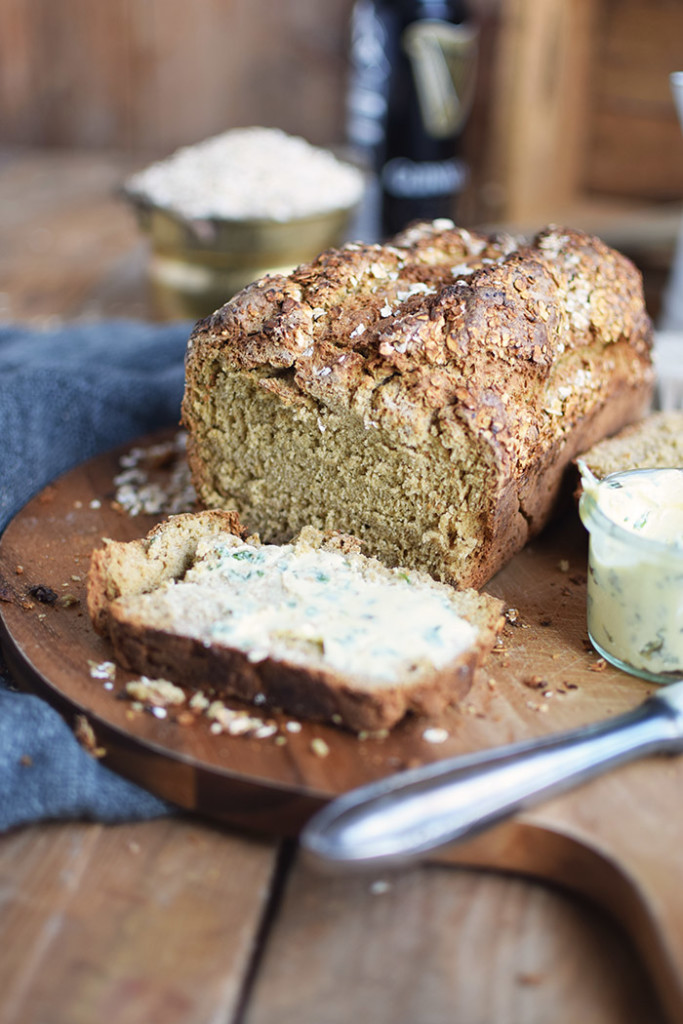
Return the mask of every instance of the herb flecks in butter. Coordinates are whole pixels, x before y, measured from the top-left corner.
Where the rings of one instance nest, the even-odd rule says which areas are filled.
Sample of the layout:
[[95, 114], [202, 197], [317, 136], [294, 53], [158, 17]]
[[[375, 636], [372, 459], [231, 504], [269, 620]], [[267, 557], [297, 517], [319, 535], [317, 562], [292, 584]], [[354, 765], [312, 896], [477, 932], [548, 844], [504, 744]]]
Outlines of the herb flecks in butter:
[[588, 624], [591, 637], [600, 649], [623, 666], [654, 677], [683, 672], [683, 469], [657, 469], [616, 474], [600, 482], [582, 467], [584, 493], [581, 502], [582, 519], [590, 532], [588, 591]]
[[640, 536], [683, 550], [683, 470], [654, 470], [622, 474], [614, 479], [607, 478], [597, 489], [591, 484], [598, 507], [608, 519], [624, 529], [636, 533]]
[[362, 571], [357, 557], [335, 549], [303, 545], [257, 546], [233, 538], [209, 541], [199, 546], [196, 560], [183, 579], [154, 594], [155, 613], [173, 620], [173, 629], [208, 644], [217, 643], [243, 651], [254, 662], [268, 657], [300, 664], [313, 665], [389, 684], [426, 668], [443, 668], [476, 641], [476, 628], [457, 614], [447, 587], [430, 586], [400, 569], [385, 575], [364, 560]]

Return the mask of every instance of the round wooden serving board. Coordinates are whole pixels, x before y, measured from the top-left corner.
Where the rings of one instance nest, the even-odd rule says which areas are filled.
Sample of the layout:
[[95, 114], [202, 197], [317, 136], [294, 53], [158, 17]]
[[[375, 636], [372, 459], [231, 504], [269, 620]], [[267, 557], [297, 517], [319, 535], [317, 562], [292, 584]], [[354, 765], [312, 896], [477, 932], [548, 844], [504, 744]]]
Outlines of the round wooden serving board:
[[[589, 647], [585, 625], [586, 544], [579, 518], [573, 511], [520, 554], [486, 587], [513, 609], [499, 649], [492, 653], [466, 699], [434, 722], [409, 718], [388, 736], [359, 738], [336, 728], [302, 722], [300, 732], [287, 729], [290, 716], [254, 712], [277, 723], [278, 733], [263, 739], [212, 733], [208, 716], [171, 713], [164, 720], [134, 706], [124, 692], [131, 675], [117, 668], [113, 682], [93, 677], [92, 667], [112, 659], [107, 643], [91, 630], [84, 600], [90, 553], [106, 537], [124, 540], [143, 536], [160, 517], [128, 514], [115, 500], [120, 460], [132, 444], [79, 466], [37, 495], [13, 520], [0, 542], [0, 636], [5, 657], [18, 683], [46, 697], [76, 726], [91, 725], [97, 751], [107, 765], [181, 807], [250, 830], [293, 835], [325, 800], [350, 788], [415, 764], [580, 726], [626, 710], [643, 701], [652, 687], [605, 665]], [[638, 944], [675, 1019], [683, 1020], [683, 760], [674, 758], [653, 758], [621, 769], [439, 855], [440, 860], [531, 873], [576, 888], [602, 902], [620, 917]], [[444, 726], [449, 738], [438, 745], [426, 741], [426, 727]], [[163, 484], [173, 466], [160, 464], [155, 472]], [[137, 442], [142, 447], [173, 437], [169, 433]], [[327, 756], [316, 753], [316, 738], [325, 740]]]

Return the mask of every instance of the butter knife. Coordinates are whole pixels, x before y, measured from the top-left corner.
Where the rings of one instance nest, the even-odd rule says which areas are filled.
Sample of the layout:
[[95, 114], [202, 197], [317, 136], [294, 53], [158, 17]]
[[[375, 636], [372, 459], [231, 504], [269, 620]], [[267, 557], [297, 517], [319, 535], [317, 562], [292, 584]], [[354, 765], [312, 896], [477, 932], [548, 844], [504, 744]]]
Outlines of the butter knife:
[[676, 754], [683, 750], [683, 680], [664, 686], [635, 709], [617, 717], [568, 732], [440, 761], [397, 774], [351, 791], [331, 801], [311, 818], [299, 837], [308, 861], [319, 867], [362, 868], [404, 864], [445, 845], [467, 839], [540, 800], [562, 792], [622, 764], [653, 754]]

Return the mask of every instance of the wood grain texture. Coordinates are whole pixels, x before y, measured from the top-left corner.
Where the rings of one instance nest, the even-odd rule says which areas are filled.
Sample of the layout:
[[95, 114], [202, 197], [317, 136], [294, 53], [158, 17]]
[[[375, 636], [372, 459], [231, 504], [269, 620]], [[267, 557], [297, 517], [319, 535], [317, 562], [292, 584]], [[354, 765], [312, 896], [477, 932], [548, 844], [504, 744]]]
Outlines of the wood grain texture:
[[670, 89], [669, 74], [683, 68], [683, 6], [665, 0], [601, 0], [595, 7], [590, 109], [582, 186], [587, 190], [657, 200], [680, 198], [683, 187], [683, 136]]
[[0, 7], [0, 124], [4, 141], [13, 143], [81, 147], [118, 147], [161, 154], [231, 127], [248, 124], [274, 125], [326, 145], [343, 138], [343, 113], [350, 0], [299, 0], [295, 3], [272, 3], [265, 0], [153, 0], [144, 3], [117, 0], [95, 5], [82, 0], [4, 0]]
[[[96, 825], [45, 824], [0, 836], [0, 984], [17, 1021], [71, 1021], [87, 979], [123, 996], [120, 964], [113, 973], [106, 959], [117, 947], [119, 965], [130, 943], [137, 950], [138, 988], [127, 996], [127, 1018], [113, 1010], [107, 1015], [128, 1024], [165, 1018], [172, 1004], [176, 1024], [256, 1024], [274, 1004], [296, 1024], [321, 1024], [321, 997], [332, 1020], [371, 1019], [364, 1006], [374, 1006], [380, 1024], [388, 1004], [401, 1022], [401, 996], [412, 1011], [418, 1004], [409, 993], [439, 986], [428, 1001], [432, 1016], [403, 1017], [407, 1024], [513, 1024], [555, 1021], [566, 999], [577, 1012], [573, 1020], [594, 1024], [630, 1024], [623, 993], [645, 1024], [660, 1024], [662, 1017], [628, 941], [581, 900], [501, 873], [420, 868], [435, 873], [429, 899], [402, 898], [413, 883], [394, 885], [395, 905], [380, 912], [376, 904], [390, 894], [370, 893], [371, 880], [337, 879], [327, 885], [297, 867], [282, 904], [271, 907], [272, 921], [262, 932], [263, 885], [269, 885], [271, 865], [251, 870], [261, 844], [241, 843], [197, 819], [189, 823], [182, 819], [103, 829]], [[144, 258], [133, 221], [111, 196], [112, 167], [127, 166], [120, 154], [39, 152], [9, 155], [0, 150], [0, 300], [3, 316], [32, 324], [92, 315], [150, 316], [144, 297]], [[167, 881], [168, 865], [188, 865], [188, 835], [213, 845], [202, 860], [204, 879], [189, 890], [200, 893], [206, 921], [213, 901], [219, 907], [209, 945], [212, 976], [197, 970], [198, 990], [184, 971], [186, 906], [181, 898], [167, 904], [168, 884], [154, 885], [156, 874]], [[582, 876], [633, 911], [633, 888], [607, 859], [554, 832], [544, 832], [543, 853], [547, 876]], [[469, 863], [486, 863], [494, 854], [515, 870], [526, 871], [533, 854], [535, 876], [541, 874], [537, 828], [486, 836], [487, 850], [467, 849]], [[240, 906], [255, 904], [244, 914], [241, 941], [266, 952], [244, 1015], [234, 1011], [234, 988], [245, 982], [251, 959], [223, 937], [237, 923], [224, 888], [238, 878]], [[648, 815], [642, 850], [657, 873], [659, 827], [675, 815], [677, 796], [672, 803], [656, 797]], [[79, 888], [100, 907], [100, 919], [70, 928], [66, 947], [64, 917]], [[429, 914], [415, 911], [438, 906], [442, 884], [447, 905], [461, 910], [435, 918], [445, 930], [436, 934]], [[653, 210], [640, 211], [644, 248], [652, 241]], [[642, 794], [620, 791], [626, 824]], [[621, 229], [622, 219], [608, 216], [600, 231]], [[511, 690], [534, 701], [535, 693], [512, 680]], [[531, 723], [542, 727], [545, 714], [525, 709]], [[302, 945], [305, 957], [281, 945], [284, 938]], [[189, 927], [194, 938], [202, 932], [190, 906]], [[50, 955], [65, 969], [60, 979], [49, 967]], [[403, 927], [402, 909], [411, 908], [410, 934]], [[168, 995], [181, 978], [182, 1000]], [[153, 948], [134, 942], [136, 929]], [[589, 682], [595, 692], [602, 676], [591, 674]], [[508, 731], [524, 734], [524, 718]], [[80, 215], [85, 195], [92, 215]], [[67, 229], [72, 216], [81, 240]], [[75, 552], [68, 571], [80, 571]], [[497, 696], [491, 708], [498, 715], [501, 704]], [[170, 769], [159, 761], [162, 779]], [[109, 919], [121, 925], [118, 938]], [[480, 1003], [490, 1012], [484, 1023]], [[563, 666], [553, 663], [559, 681]], [[629, 230], [618, 245], [629, 244]]]
[[122, 153], [76, 153], [52, 152], [47, 156], [11, 148], [0, 150], [0, 314], [3, 318], [47, 327], [59, 319], [71, 320], [99, 317], [150, 318], [152, 310], [146, 279], [147, 248], [131, 212], [118, 194], [123, 181], [138, 163]]
[[[591, 1024], [612, 1019], [628, 1024], [658, 1024], [663, 1018], [631, 948], [622, 946], [612, 926], [598, 913], [545, 886], [530, 887], [523, 880], [452, 871], [436, 866], [365, 878], [320, 878], [297, 864], [289, 877], [280, 915], [275, 921], [248, 1005], [244, 1024], [296, 1024], [313, 1019], [319, 1024], [344, 1024], [353, 1019], [380, 1024], [446, 1024], [449, 1020], [474, 1024], [547, 1024]], [[570, 960], [565, 957], [567, 947], [578, 951]], [[512, 958], [503, 952], [514, 948]]]
[[151, 1021], [184, 1024], [231, 1020], [238, 1006], [255, 939], [269, 896], [277, 852], [275, 844], [237, 838], [191, 821], [167, 819], [143, 824], [110, 827], [76, 824], [29, 827], [0, 839], [0, 980], [3, 1024], [47, 1023], [54, 1024], [84, 1024], [115, 1019], [120, 1024], [147, 1024]]
[[540, 4], [531, 0], [508, 0], [501, 8], [501, 25], [492, 86], [495, 100], [491, 105], [490, 162], [488, 173], [501, 184], [502, 204], [497, 216], [514, 223], [543, 223], [575, 200], [580, 190], [585, 157], [585, 141], [590, 122], [590, 67], [592, 56], [592, 26], [596, 5], [595, 0], [574, 0], [570, 5], [561, 0], [546, 0]]
[[[91, 676], [90, 665], [109, 658], [108, 644], [92, 632], [84, 606], [84, 585], [90, 551], [103, 535], [124, 539], [144, 534], [154, 519], [125, 515], [114, 501], [113, 481], [123, 448], [79, 466], [36, 497], [10, 524], [0, 544], [1, 617], [4, 654], [16, 678], [54, 702], [68, 716], [85, 715], [110, 766], [181, 806], [244, 828], [279, 835], [294, 833], [321, 802], [338, 793], [406, 766], [597, 721], [638, 704], [653, 687], [607, 666], [590, 650], [585, 631], [585, 541], [574, 511], [517, 556], [487, 587], [511, 608], [502, 646], [492, 655], [467, 699], [435, 720], [409, 718], [386, 737], [363, 740], [336, 728], [303, 722], [300, 733], [287, 734], [285, 717], [272, 714], [286, 743], [210, 733], [210, 723], [200, 717], [187, 726], [133, 709], [129, 701], [115, 699], [132, 676], [118, 669], [112, 691]], [[579, 792], [554, 800], [469, 843], [439, 853], [445, 861], [520, 871], [567, 885], [596, 899], [621, 918], [653, 972], [673, 1013], [683, 1013], [683, 867], [677, 855], [683, 840], [683, 820], [670, 814], [683, 784], [681, 760], [651, 758], [582, 787]], [[30, 591], [38, 585], [71, 597], [68, 606], [40, 603]], [[424, 741], [424, 726], [436, 724], [445, 727], [449, 739], [437, 747]], [[330, 753], [321, 759], [314, 753], [313, 738], [324, 739]], [[158, 469], [161, 478], [173, 468], [165, 464]]]

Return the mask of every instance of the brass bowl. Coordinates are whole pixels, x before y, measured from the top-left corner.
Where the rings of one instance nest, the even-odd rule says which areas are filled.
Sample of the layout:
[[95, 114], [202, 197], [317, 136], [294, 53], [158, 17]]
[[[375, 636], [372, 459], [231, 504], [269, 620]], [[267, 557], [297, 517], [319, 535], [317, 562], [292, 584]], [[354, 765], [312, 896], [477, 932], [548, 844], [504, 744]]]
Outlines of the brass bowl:
[[132, 205], [142, 230], [150, 238], [151, 254], [148, 272], [156, 313], [164, 319], [190, 318], [195, 320], [207, 316], [222, 305], [239, 290], [267, 273], [288, 272], [300, 263], [310, 260], [326, 249], [344, 242], [355, 207], [339, 209], [286, 221], [260, 219], [242, 220], [204, 219], [190, 220], [123, 190]]

